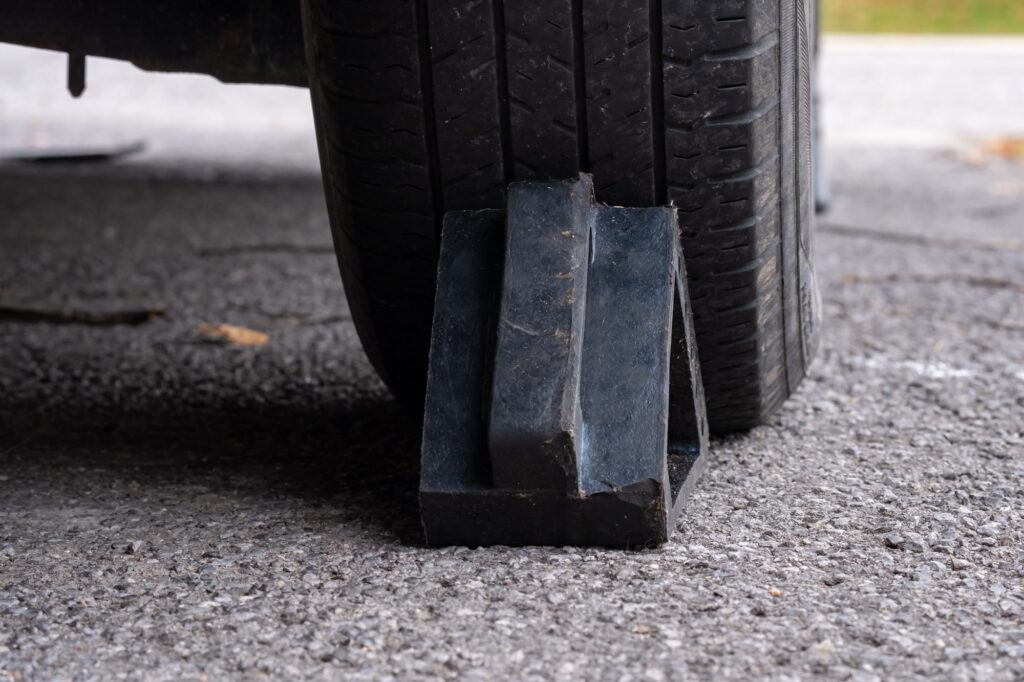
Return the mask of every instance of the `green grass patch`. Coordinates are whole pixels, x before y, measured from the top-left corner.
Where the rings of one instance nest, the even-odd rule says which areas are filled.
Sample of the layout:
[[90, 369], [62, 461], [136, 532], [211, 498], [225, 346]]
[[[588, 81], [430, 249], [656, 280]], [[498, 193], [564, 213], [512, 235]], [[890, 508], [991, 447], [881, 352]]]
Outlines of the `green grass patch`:
[[823, 27], [826, 31], [849, 32], [976, 34], [1007, 34], [1024, 33], [1024, 0], [822, 0]]

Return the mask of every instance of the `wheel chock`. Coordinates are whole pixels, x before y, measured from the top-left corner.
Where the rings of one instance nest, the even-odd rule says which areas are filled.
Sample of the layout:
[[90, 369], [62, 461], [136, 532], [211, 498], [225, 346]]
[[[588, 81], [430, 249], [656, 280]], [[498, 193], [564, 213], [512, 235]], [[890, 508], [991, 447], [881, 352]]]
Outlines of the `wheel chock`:
[[658, 545], [668, 540], [677, 514], [705, 465], [709, 432], [674, 208], [620, 208], [596, 204], [589, 175], [566, 181], [513, 183], [509, 186], [506, 210], [452, 211], [444, 218], [426, 395], [420, 488], [421, 515], [427, 541], [430, 545], [589, 545], [631, 547]]

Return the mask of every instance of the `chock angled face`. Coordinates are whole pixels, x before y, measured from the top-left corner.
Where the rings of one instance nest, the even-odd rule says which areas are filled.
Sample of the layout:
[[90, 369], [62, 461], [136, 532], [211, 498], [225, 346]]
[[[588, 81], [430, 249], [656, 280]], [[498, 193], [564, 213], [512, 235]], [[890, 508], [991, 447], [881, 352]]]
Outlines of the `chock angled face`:
[[675, 211], [670, 208], [622, 208], [596, 205], [589, 175], [566, 181], [512, 183], [505, 210], [449, 211], [444, 220], [432, 335], [424, 424], [420, 494], [421, 514], [427, 542], [433, 545], [585, 545], [643, 547], [667, 542], [678, 513], [705, 464], [708, 440], [707, 422]]

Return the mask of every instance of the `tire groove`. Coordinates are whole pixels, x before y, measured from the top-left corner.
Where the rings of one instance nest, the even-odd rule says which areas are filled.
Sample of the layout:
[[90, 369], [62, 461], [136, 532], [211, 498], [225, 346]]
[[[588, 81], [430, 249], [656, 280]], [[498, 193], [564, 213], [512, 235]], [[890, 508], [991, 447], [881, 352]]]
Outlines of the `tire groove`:
[[430, 38], [427, 0], [416, 0], [416, 17], [419, 40], [418, 49], [423, 114], [431, 194], [431, 205], [435, 226], [435, 233], [440, 235], [444, 212], [443, 190], [441, 184], [440, 163], [434, 93], [432, 66], [430, 55]]
[[666, 176], [667, 172], [667, 152], [665, 140], [664, 66], [663, 59], [663, 16], [661, 0], [650, 0], [649, 9], [649, 32], [651, 84], [651, 122], [654, 195], [656, 204], [664, 206], [667, 202]]
[[581, 173], [590, 170], [589, 133], [587, 103], [587, 89], [586, 60], [584, 40], [583, 0], [571, 0], [573, 53], [575, 65], [574, 72], [574, 91], [575, 117], [577, 144], [578, 168]]
[[715, 127], [739, 125], [747, 125], [755, 122], [770, 113], [778, 107], [780, 102], [778, 97], [773, 97], [758, 105], [756, 107], [737, 114], [730, 114], [705, 118], [705, 125], [709, 127]]
[[779, 43], [779, 32], [771, 31], [755, 41], [754, 43], [731, 49], [707, 52], [703, 55], [703, 59], [710, 62], [740, 60], [750, 60], [775, 48]]
[[493, 15], [496, 80], [499, 114], [500, 140], [503, 176], [505, 184], [514, 181], [514, 170], [511, 129], [510, 98], [508, 76], [508, 56], [507, 51], [504, 0], [492, 0], [491, 6]]

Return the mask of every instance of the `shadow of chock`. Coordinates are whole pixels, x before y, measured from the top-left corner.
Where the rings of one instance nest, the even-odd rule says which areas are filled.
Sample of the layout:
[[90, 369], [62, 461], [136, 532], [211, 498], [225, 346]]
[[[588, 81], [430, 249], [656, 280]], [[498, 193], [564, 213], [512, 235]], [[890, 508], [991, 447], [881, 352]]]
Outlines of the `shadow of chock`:
[[0, 404], [0, 471], [11, 473], [30, 466], [39, 477], [75, 479], [82, 468], [102, 470], [103, 476], [146, 488], [198, 485], [210, 493], [270, 500], [292, 497], [292, 503], [319, 513], [326, 507], [344, 520], [408, 545], [423, 544], [418, 505], [419, 431], [394, 400], [382, 393], [336, 405], [252, 404], [177, 406], [173, 397], [138, 401], [130, 408], [63, 406], [57, 415], [41, 406]]

